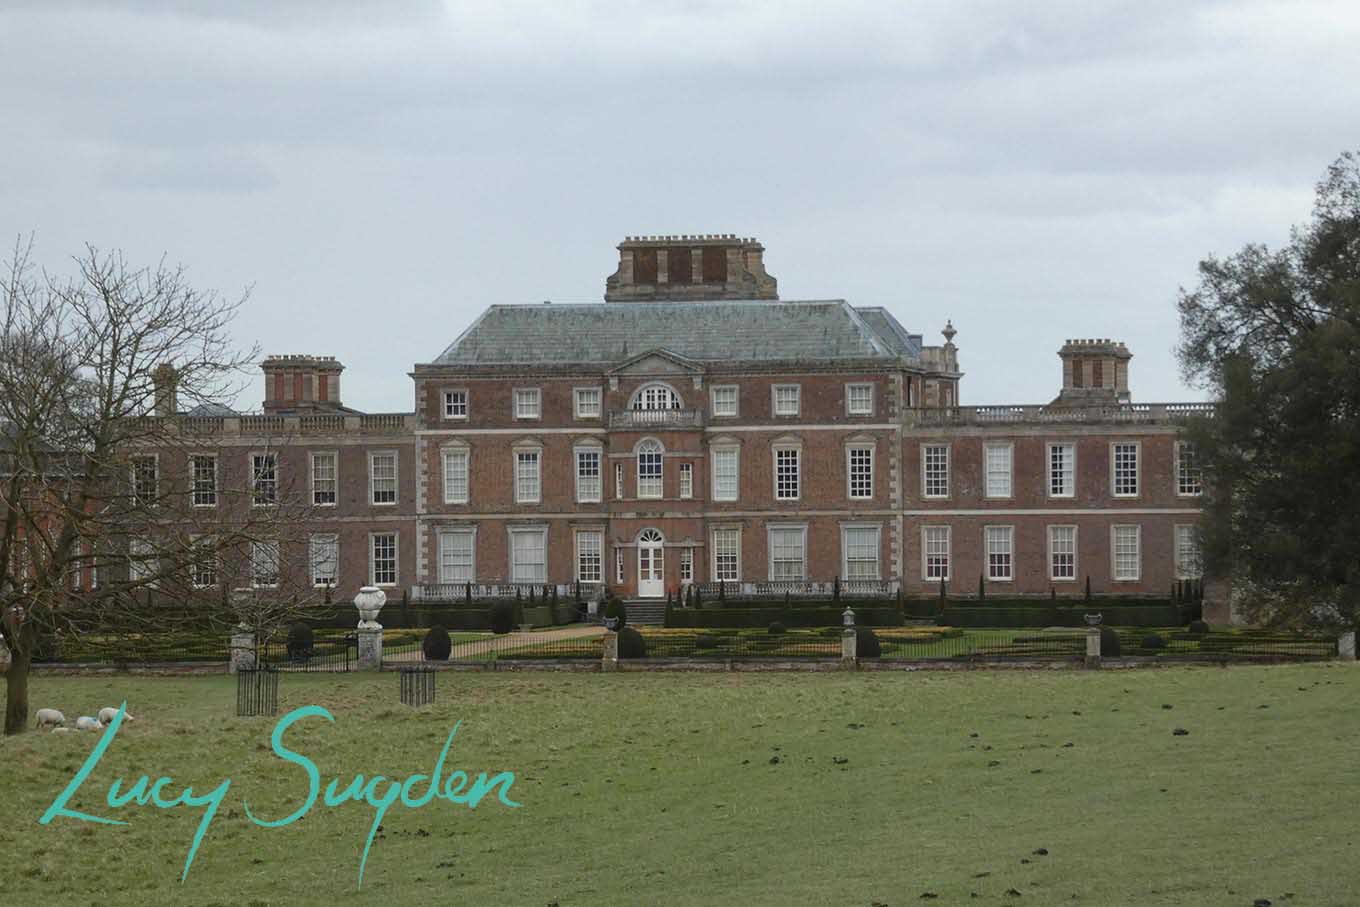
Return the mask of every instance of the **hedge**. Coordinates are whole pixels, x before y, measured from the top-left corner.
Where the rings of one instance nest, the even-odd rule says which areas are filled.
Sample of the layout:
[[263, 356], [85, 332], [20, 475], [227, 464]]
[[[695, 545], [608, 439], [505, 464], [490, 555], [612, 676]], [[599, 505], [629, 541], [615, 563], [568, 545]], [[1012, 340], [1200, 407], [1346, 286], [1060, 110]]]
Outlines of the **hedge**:
[[942, 613], [937, 609], [932, 616], [942, 625], [975, 628], [1019, 628], [1052, 626], [1071, 627], [1086, 627], [1085, 614], [1101, 613], [1103, 625], [1135, 627], [1160, 627], [1184, 625], [1192, 619], [1190, 606], [1178, 606], [1165, 601], [1094, 601], [1075, 606], [1036, 606], [1033, 602], [989, 601], [984, 605], [959, 605], [948, 601]]
[[[686, 629], [766, 627], [777, 621], [788, 627], [832, 627], [841, 625], [843, 609], [794, 607], [788, 608], [741, 608], [725, 607], [716, 609], [672, 609], [666, 627]], [[899, 626], [903, 625], [902, 614], [894, 607], [867, 607], [857, 608], [851, 603], [857, 625], [886, 626]]]

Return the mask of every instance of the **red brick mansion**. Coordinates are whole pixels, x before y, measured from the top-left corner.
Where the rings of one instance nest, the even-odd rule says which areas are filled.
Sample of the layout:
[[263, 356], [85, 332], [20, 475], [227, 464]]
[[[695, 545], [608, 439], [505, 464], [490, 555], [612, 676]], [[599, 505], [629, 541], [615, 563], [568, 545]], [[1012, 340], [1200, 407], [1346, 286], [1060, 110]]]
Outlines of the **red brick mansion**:
[[[980, 576], [1000, 595], [1078, 595], [1088, 580], [1096, 594], [1166, 595], [1175, 579], [1197, 577], [1198, 474], [1190, 450], [1177, 441], [1177, 420], [1205, 405], [1131, 403], [1128, 349], [1107, 340], [1067, 340], [1060, 350], [1062, 389], [1050, 404], [959, 407], [960, 370], [953, 326], [945, 324], [942, 345], [928, 345], [886, 310], [834, 300], [781, 301], [756, 241], [728, 235], [627, 237], [601, 304], [491, 305], [434, 360], [414, 366], [414, 413], [365, 415], [342, 406], [337, 360], [294, 355], [266, 360], [264, 414], [189, 413], [215, 442], [191, 463], [158, 465], [188, 475], [205, 505], [226, 481], [278, 488], [290, 477], [310, 506], [310, 579], [346, 598], [368, 583], [426, 598], [454, 595], [466, 585], [606, 583], [626, 597], [661, 598], [686, 583], [729, 583], [774, 590], [824, 583], [921, 595], [976, 592]], [[290, 439], [276, 450], [257, 449], [265, 434]]]

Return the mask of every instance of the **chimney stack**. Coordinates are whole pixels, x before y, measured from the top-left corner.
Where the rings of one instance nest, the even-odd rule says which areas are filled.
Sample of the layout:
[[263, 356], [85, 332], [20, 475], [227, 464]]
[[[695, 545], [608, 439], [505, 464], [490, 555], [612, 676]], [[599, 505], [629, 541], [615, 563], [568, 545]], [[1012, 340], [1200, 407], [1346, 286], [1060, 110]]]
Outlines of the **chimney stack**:
[[159, 416], [174, 416], [177, 412], [177, 385], [179, 378], [176, 370], [170, 363], [162, 363], [153, 370], [152, 375], [154, 406], [154, 415]]
[[662, 235], [628, 236], [618, 245], [619, 263], [615, 273], [606, 278], [605, 302], [683, 301], [766, 299], [777, 300], [777, 281], [765, 271], [762, 246], [755, 238], [726, 234], [670, 234]]
[[332, 411], [341, 409], [340, 390], [340, 375], [344, 367], [333, 357], [298, 354], [267, 357], [262, 364], [265, 381], [264, 412], [269, 413], [308, 411]]
[[1069, 339], [1059, 351], [1063, 377], [1062, 390], [1052, 405], [1075, 406], [1097, 404], [1128, 403], [1131, 398], [1128, 383], [1128, 364], [1132, 356], [1124, 343], [1103, 339]]

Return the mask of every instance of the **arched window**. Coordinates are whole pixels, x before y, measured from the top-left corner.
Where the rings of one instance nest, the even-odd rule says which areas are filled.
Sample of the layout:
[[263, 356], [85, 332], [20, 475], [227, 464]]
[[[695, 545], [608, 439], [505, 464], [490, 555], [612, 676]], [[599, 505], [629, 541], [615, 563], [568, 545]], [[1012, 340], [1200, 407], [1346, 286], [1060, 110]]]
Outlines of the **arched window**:
[[638, 544], [649, 544], [662, 543], [664, 540], [660, 532], [655, 529], [649, 528], [644, 530], [638, 535]]
[[632, 410], [656, 410], [679, 409], [683, 406], [678, 395], [669, 386], [662, 384], [651, 384], [639, 389], [633, 398]]
[[663, 455], [664, 449], [660, 442], [653, 439], [645, 439], [637, 445], [638, 488], [637, 493], [638, 498], [661, 498], [663, 494]]

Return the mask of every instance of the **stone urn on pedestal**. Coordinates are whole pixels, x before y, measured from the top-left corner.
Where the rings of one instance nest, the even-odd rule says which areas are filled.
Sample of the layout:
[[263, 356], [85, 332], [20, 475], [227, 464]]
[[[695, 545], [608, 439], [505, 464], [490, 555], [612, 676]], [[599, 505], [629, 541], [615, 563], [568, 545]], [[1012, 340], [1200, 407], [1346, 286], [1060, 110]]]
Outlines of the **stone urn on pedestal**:
[[354, 603], [360, 617], [358, 624], [358, 657], [360, 669], [376, 669], [380, 667], [382, 658], [383, 629], [377, 619], [382, 608], [386, 602], [386, 595], [383, 590], [370, 586], [364, 586], [355, 596]]

